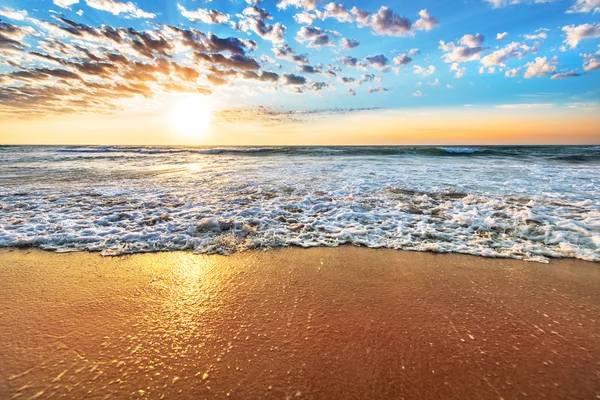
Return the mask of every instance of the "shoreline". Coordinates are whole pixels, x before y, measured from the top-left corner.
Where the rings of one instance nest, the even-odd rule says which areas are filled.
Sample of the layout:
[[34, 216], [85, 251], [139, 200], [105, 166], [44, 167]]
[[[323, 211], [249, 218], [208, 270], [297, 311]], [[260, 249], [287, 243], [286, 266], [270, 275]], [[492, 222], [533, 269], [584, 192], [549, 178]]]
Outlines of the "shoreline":
[[574, 259], [559, 259], [544, 263], [463, 255], [345, 246], [330, 248], [282, 248], [235, 253], [228, 256], [194, 254], [190, 252], [164, 252], [104, 257], [88, 252], [57, 253], [35, 249], [0, 249], [0, 341], [0, 398], [105, 396], [148, 398], [174, 397], [191, 398], [408, 398], [452, 399], [469, 398], [592, 398], [600, 394], [600, 273], [597, 263]]
[[115, 258], [144, 255], [179, 253], [200, 256], [216, 256], [227, 257], [255, 253], [261, 253], [275, 251], [323, 249], [335, 249], [354, 248], [379, 251], [406, 253], [420, 253], [436, 255], [461, 256], [497, 260], [510, 260], [528, 263], [545, 264], [567, 260], [600, 265], [600, 261], [596, 261], [573, 257], [560, 257], [544, 256], [547, 260], [543, 260], [508, 257], [498, 257], [478, 254], [455, 252], [439, 252], [431, 250], [396, 249], [384, 247], [371, 247], [347, 243], [334, 246], [313, 246], [305, 247], [298, 245], [291, 245], [262, 248], [250, 248], [225, 254], [217, 253], [196, 253], [192, 250], [171, 250], [141, 251], [132, 253], [114, 254], [102, 254], [103, 250], [94, 251], [86, 250], [73, 250], [61, 251], [44, 249], [34, 246], [12, 247], [0, 247], [0, 256], [5, 253], [15, 252], [25, 252], [38, 251], [44, 253], [55, 254], [59, 255], [64, 254], [85, 254], [98, 255], [104, 258]]

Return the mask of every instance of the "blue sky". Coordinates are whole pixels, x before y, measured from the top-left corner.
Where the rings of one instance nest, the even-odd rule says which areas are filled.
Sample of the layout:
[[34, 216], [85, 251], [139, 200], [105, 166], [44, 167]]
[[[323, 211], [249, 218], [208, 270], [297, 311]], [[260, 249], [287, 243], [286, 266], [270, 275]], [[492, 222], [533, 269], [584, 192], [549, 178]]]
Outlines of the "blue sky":
[[[116, 99], [121, 94], [153, 100], [175, 91], [201, 91], [231, 107], [271, 107], [284, 110], [301, 110], [339, 108], [446, 108], [470, 106], [543, 108], [548, 106], [597, 108], [600, 97], [600, 0], [564, 0], [368, 1], [344, 1], [339, 4], [316, 0], [185, 0], [175, 1], [133, 0], [127, 3], [114, 0], [5, 0], [0, 7], [0, 82], [2, 89], [0, 115], [29, 117], [38, 113], [80, 113], [100, 105], [96, 100], [103, 96], [102, 112], [117, 111], [123, 107]], [[199, 50], [183, 40], [185, 31], [240, 40], [238, 54], [208, 46], [202, 56], [194, 55]], [[134, 42], [142, 42], [138, 33], [146, 33], [155, 40], [161, 39], [172, 46], [163, 51], [135, 49]], [[122, 54], [127, 60], [147, 67], [148, 79], [142, 79], [129, 63], [106, 59], [108, 54]], [[286, 59], [276, 50], [288, 45], [299, 57], [297, 62]], [[102, 28], [121, 29], [120, 42], [108, 40]], [[173, 63], [194, 70], [191, 76], [176, 75]], [[110, 63], [114, 69], [100, 73], [86, 66]], [[251, 63], [246, 66], [229, 62], [235, 56]], [[159, 63], [165, 60], [172, 64], [168, 72], [161, 71]], [[344, 48], [343, 39], [354, 40], [354, 48]], [[272, 31], [261, 34], [255, 27], [261, 24]], [[57, 42], [72, 46], [60, 49]]]

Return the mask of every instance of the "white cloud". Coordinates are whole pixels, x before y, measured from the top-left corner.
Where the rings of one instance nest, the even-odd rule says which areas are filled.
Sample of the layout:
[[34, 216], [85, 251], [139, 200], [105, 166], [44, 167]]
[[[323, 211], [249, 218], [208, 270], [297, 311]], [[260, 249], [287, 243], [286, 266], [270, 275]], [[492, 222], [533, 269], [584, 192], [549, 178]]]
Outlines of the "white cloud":
[[439, 24], [439, 20], [431, 16], [427, 10], [425, 8], [419, 12], [420, 19], [415, 22], [413, 26], [414, 30], [421, 30], [430, 31], [434, 27]]
[[478, 33], [475, 35], [467, 34], [462, 37], [459, 42], [462, 44], [472, 48], [477, 47], [482, 45], [484, 41], [484, 36]]
[[508, 34], [508, 32], [501, 32], [503, 33], [498, 33], [496, 36], [496, 40], [500, 41], [504, 39], [505, 39]]
[[527, 109], [542, 109], [551, 108], [555, 106], [555, 104], [549, 103], [525, 103], [523, 104], [507, 104], [497, 105], [496, 108], [507, 109], [516, 109], [520, 110]]
[[382, 6], [376, 14], [372, 14], [354, 7], [350, 11], [356, 21], [361, 27], [366, 26], [371, 27], [376, 35], [403, 36], [410, 33], [411, 23], [407, 18], [397, 15], [390, 9], [388, 7]]
[[563, 27], [562, 30], [566, 33], [566, 37], [565, 42], [572, 48], [576, 48], [580, 41], [586, 38], [595, 38], [600, 37], [600, 22], [594, 25], [590, 24], [585, 24], [577, 26], [573, 25]]
[[301, 43], [307, 43], [307, 47], [315, 48], [319, 48], [327, 46], [335, 46], [331, 39], [329, 34], [333, 32], [314, 27], [309, 27], [303, 26], [298, 32], [296, 36], [296, 40]]
[[496, 65], [503, 66], [506, 61], [513, 58], [518, 58], [520, 59], [531, 52], [531, 53], [535, 53], [537, 50], [537, 48], [528, 46], [526, 44], [517, 42], [512, 42], [503, 48], [493, 52], [493, 53], [487, 55], [481, 59], [481, 64], [487, 67]]
[[183, 6], [181, 4], [177, 4], [177, 7], [180, 12], [182, 16], [193, 22], [201, 22], [207, 24], [221, 24], [225, 23], [229, 21], [229, 15], [221, 13], [220, 11], [214, 10], [197, 9], [196, 11], [188, 10]]
[[113, 0], [86, 0], [86, 3], [89, 7], [108, 12], [114, 15], [127, 14], [131, 17], [136, 18], [146, 18], [151, 19], [156, 17], [156, 14], [150, 13], [138, 8], [136, 5], [131, 2], [124, 3]]
[[281, 0], [277, 5], [278, 8], [282, 9], [286, 9], [290, 6], [292, 6], [298, 8], [302, 8], [306, 10], [314, 10], [316, 7], [316, 0]]
[[[457, 46], [454, 42], [446, 43], [442, 41], [439, 42], [439, 48], [445, 52], [445, 53], [442, 57], [446, 63], [459, 63], [469, 61], [479, 60], [483, 51], [487, 50], [487, 48], [478, 46], [483, 43], [484, 37], [478, 34], [476, 35], [465, 35], [458, 41], [464, 45], [462, 46]], [[469, 46], [471, 45], [476, 45], [473, 47]]]
[[600, 63], [597, 57], [591, 54], [582, 54], [582, 56], [584, 60], [584, 71], [589, 72], [587, 71], [598, 70], [600, 69]]
[[575, 4], [566, 12], [569, 13], [586, 13], [591, 12], [596, 13], [600, 12], [600, 0], [576, 0]]
[[538, 4], [541, 3], [549, 3], [554, 1], [556, 0], [483, 0], [491, 4], [493, 8], [501, 8], [505, 7], [509, 5], [512, 5], [524, 3], [534, 3]]
[[528, 40], [538, 40], [545, 39], [547, 38], [547, 34], [544, 32], [538, 32], [540, 33], [533, 34], [527, 35], [529, 34], [524, 35], [525, 39]]
[[74, 4], [80, 3], [79, 2], [79, 0], [53, 0], [53, 3], [58, 6], [64, 8], [68, 8]]
[[424, 96], [423, 95], [423, 94], [420, 90], [416, 90], [413, 94], [413, 96], [418, 97]]
[[549, 61], [548, 62], [546, 57], [536, 57], [535, 61], [526, 64], [525, 67], [527, 68], [524, 74], [524, 78], [528, 79], [536, 77], [543, 77], [556, 72], [556, 66], [554, 65], [557, 61], [556, 57]]
[[405, 54], [401, 54], [399, 55], [393, 59], [394, 64], [397, 65], [406, 65], [412, 62], [412, 58]]
[[26, 10], [17, 10], [7, 7], [3, 7], [0, 11], [0, 16], [3, 16], [10, 19], [23, 21], [26, 18], [28, 14]]
[[413, 65], [413, 70], [414, 74], [421, 75], [422, 77], [426, 77], [431, 75], [436, 71], [436, 67], [432, 65], [431, 65], [427, 67], [422, 67], [418, 65]]
[[451, 66], [450, 70], [453, 71], [455, 71], [455, 77], [459, 79], [463, 77], [464, 77], [465, 73], [466, 73], [466, 69], [465, 67], [461, 67], [459, 63], [453, 63]]

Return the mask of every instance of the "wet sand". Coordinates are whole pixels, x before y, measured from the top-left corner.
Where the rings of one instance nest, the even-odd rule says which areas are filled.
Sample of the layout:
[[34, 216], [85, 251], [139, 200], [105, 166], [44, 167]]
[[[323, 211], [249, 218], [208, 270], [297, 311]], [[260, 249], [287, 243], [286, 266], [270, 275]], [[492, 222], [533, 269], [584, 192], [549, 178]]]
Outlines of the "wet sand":
[[515, 399], [519, 398], [592, 399], [600, 397], [600, 265], [572, 260], [559, 260], [546, 264], [455, 255], [442, 255], [346, 247], [331, 249], [288, 249], [244, 253], [227, 257], [172, 253], [106, 258], [87, 253], [57, 254], [38, 251], [0, 250], [0, 398], [122, 398], [345, 399]]

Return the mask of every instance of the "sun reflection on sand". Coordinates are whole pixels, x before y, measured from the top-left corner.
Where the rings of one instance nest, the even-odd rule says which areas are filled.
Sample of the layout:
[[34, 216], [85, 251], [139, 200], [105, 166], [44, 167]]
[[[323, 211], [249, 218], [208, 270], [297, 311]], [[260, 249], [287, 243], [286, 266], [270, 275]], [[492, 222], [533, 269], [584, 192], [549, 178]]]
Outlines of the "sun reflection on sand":
[[86, 253], [54, 254], [37, 251], [1, 252], [0, 309], [0, 375], [9, 378], [0, 384], [0, 398], [176, 398], [321, 398], [396, 398], [399, 392], [407, 398], [493, 398], [500, 392], [505, 399], [528, 393], [553, 398], [591, 397], [597, 377], [594, 372], [600, 348], [597, 336], [600, 272], [593, 264], [575, 260], [562, 260], [543, 265], [518, 261], [346, 247], [333, 249], [293, 249], [237, 254], [227, 257], [175, 252], [108, 258]]

